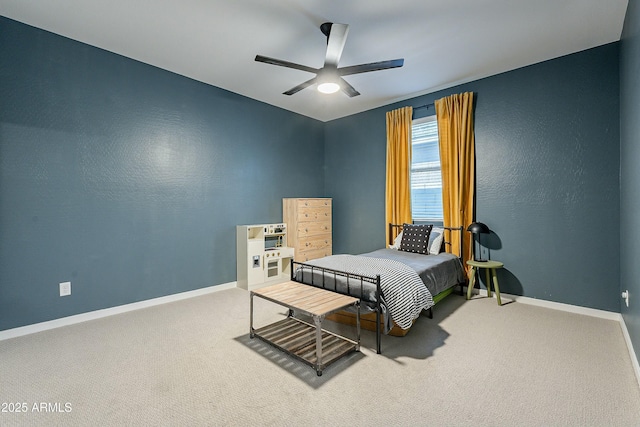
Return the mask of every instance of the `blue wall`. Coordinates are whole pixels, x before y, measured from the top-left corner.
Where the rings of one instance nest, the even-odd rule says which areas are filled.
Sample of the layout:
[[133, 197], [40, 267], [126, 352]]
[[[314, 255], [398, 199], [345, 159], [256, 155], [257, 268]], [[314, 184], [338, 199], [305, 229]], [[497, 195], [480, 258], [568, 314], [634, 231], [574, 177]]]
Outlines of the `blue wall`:
[[[620, 311], [620, 214], [630, 230], [640, 201], [633, 166], [639, 160], [633, 140], [637, 133], [637, 73], [637, 3], [629, 2], [634, 14], [627, 20], [621, 70], [623, 95], [623, 152], [628, 150], [628, 162], [623, 166], [622, 207], [620, 211], [619, 44], [611, 44], [326, 123], [322, 123], [1, 17], [0, 27], [0, 330], [227, 282], [235, 281], [235, 224], [281, 221], [281, 197], [323, 196], [334, 197], [334, 252], [363, 253], [385, 244], [384, 204], [385, 112], [405, 105], [420, 106], [452, 93], [472, 91], [476, 94], [477, 218], [491, 227], [491, 257], [506, 262], [500, 276], [503, 292], [613, 311]], [[622, 283], [633, 291], [633, 261], [640, 252], [633, 233], [622, 239]], [[639, 311], [623, 311], [637, 342], [640, 338]], [[70, 279], [73, 295], [60, 299], [57, 284]], [[296, 158], [323, 158], [325, 163], [297, 165]], [[433, 108], [417, 110], [419, 116], [433, 113]]]
[[620, 307], [637, 355], [640, 359], [640, 287], [638, 261], [640, 257], [640, 231], [638, 224], [640, 217], [640, 160], [640, 84], [638, 77], [640, 73], [640, 6], [638, 0], [630, 0], [621, 41], [621, 64], [620, 71], [621, 101], [621, 219], [621, 283], [620, 292], [626, 290], [630, 291], [630, 305], [628, 309], [624, 303]]
[[[323, 164], [295, 161], [298, 157], [323, 158], [323, 123], [1, 17], [0, 21], [0, 330], [228, 282], [236, 281], [235, 225], [282, 221], [281, 197], [323, 196]], [[72, 296], [58, 297], [58, 282], [72, 281]]]
[[[325, 129], [326, 195], [334, 198], [334, 252], [358, 253], [369, 251], [385, 245], [384, 194], [386, 137], [385, 112], [405, 105], [420, 106], [450, 94], [470, 91], [476, 94], [475, 123], [476, 149], [477, 219], [487, 224], [494, 233], [486, 240], [492, 258], [503, 261], [506, 268], [500, 272], [501, 289], [507, 293], [594, 308], [619, 312], [619, 97], [618, 44], [614, 43], [495, 76], [330, 122]], [[416, 114], [425, 115], [428, 110], [420, 109]]]

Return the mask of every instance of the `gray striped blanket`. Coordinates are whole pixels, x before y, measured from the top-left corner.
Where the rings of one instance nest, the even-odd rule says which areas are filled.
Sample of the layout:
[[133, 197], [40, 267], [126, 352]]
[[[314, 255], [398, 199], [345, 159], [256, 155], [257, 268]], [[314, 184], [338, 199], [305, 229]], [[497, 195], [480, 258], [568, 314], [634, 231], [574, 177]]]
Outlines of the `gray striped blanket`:
[[[414, 321], [420, 314], [423, 309], [427, 309], [434, 305], [431, 294], [416, 272], [410, 267], [398, 261], [386, 259], [343, 254], [345, 255], [334, 255], [310, 261], [306, 263], [316, 266], [340, 271], [348, 273], [374, 277], [380, 274], [381, 281], [382, 301], [394, 322], [402, 329], [409, 329]], [[361, 297], [364, 301], [375, 302], [375, 285], [365, 283], [367, 287]], [[311, 277], [305, 278], [297, 271], [297, 279], [309, 284]], [[344, 284], [332, 284], [338, 292], [344, 291]], [[316, 278], [313, 283], [320, 283]], [[355, 296], [361, 296], [357, 291]]]

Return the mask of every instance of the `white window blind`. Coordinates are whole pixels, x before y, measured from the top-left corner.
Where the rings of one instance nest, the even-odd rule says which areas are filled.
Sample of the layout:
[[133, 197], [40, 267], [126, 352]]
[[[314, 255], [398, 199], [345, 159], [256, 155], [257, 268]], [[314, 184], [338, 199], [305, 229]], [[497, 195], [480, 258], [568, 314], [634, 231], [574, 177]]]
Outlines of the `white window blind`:
[[425, 118], [414, 120], [412, 126], [412, 154], [411, 177], [411, 196], [412, 216], [414, 221], [443, 222], [442, 193], [442, 183], [436, 115]]

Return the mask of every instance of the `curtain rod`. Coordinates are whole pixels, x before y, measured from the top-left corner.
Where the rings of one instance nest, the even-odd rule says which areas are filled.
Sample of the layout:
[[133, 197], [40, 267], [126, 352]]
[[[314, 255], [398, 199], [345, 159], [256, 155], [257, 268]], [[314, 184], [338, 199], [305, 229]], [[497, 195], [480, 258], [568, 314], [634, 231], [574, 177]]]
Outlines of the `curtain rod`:
[[431, 104], [427, 104], [416, 107], [413, 107], [413, 111], [414, 110], [425, 108], [429, 109], [430, 108], [434, 107], [434, 105], [432, 102]]

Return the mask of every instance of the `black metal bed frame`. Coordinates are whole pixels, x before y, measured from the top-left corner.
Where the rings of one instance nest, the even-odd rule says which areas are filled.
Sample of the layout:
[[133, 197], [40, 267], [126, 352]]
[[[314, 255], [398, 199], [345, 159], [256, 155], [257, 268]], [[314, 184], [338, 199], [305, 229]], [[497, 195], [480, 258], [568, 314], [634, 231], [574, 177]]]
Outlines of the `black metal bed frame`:
[[[376, 324], [376, 352], [381, 355], [381, 330], [380, 326], [381, 306], [381, 298], [380, 275], [372, 276], [367, 276], [340, 271], [316, 266], [295, 261], [292, 261], [291, 270], [291, 280], [294, 281], [319, 287], [324, 289], [354, 297], [360, 298], [364, 293], [364, 283], [370, 283], [376, 285], [375, 302]], [[463, 237], [464, 227], [440, 227], [449, 232], [449, 239], [447, 240], [446, 232], [443, 241], [446, 251], [447, 246], [452, 247], [450, 240], [454, 231], [459, 231], [460, 235], [460, 254], [457, 256], [462, 260]], [[395, 237], [402, 228], [402, 224], [389, 224], [389, 244], [392, 244]], [[337, 289], [337, 276], [345, 277], [347, 289], [346, 293]], [[315, 283], [313, 271], [317, 271], [321, 273], [321, 283]], [[327, 287], [326, 276], [333, 277], [334, 288]], [[310, 271], [311, 277], [311, 283], [305, 281], [305, 270]], [[360, 292], [359, 295], [351, 292], [352, 286], [357, 286]], [[300, 277], [296, 278], [297, 271], [300, 271]], [[461, 284], [461, 294], [463, 294], [462, 289], [463, 284]], [[432, 318], [431, 311], [428, 318]], [[398, 232], [393, 234], [394, 229]]]

